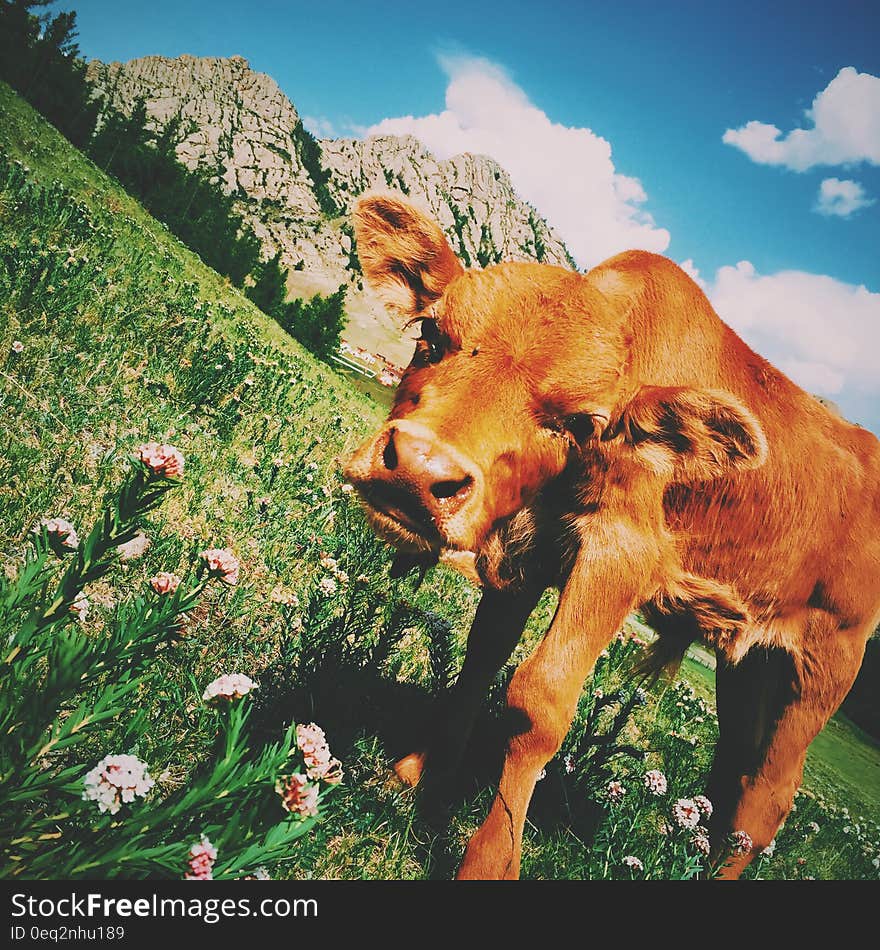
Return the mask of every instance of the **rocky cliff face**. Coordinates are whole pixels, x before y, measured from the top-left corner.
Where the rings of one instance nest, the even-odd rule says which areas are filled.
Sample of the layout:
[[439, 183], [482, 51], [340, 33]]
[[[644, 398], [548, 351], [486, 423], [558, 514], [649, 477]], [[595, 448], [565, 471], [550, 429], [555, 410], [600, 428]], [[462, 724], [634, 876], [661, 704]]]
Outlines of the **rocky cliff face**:
[[399, 363], [407, 363], [412, 347], [362, 282], [349, 217], [353, 202], [362, 192], [376, 188], [401, 192], [429, 209], [447, 233], [454, 248], [468, 266], [484, 266], [502, 260], [539, 260], [573, 267], [563, 242], [536, 210], [518, 197], [506, 172], [489, 157], [466, 154], [438, 162], [415, 138], [394, 136], [314, 141], [303, 128], [295, 108], [270, 77], [251, 70], [244, 58], [180, 58], [147, 57], [123, 64], [92, 61], [88, 74], [97, 91], [118, 111], [130, 112], [138, 98], [144, 100], [149, 118], [159, 127], [178, 117], [181, 121], [178, 157], [190, 168], [202, 166], [217, 170], [225, 189], [237, 196], [240, 211], [263, 242], [267, 256], [279, 250], [291, 274], [290, 293], [303, 296], [332, 291], [344, 283], [350, 285], [347, 304], [350, 320], [347, 336], [358, 344], [380, 352]]

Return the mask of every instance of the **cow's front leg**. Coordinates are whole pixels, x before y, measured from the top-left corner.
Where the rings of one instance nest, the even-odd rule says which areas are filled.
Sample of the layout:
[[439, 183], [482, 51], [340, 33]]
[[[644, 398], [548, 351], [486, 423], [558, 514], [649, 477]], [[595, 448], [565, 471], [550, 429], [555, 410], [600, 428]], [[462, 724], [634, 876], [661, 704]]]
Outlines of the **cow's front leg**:
[[580, 552], [563, 592], [552, 625], [534, 652], [519, 668], [510, 683], [507, 699], [512, 732], [497, 795], [486, 820], [471, 840], [458, 874], [459, 879], [501, 879], [518, 877], [522, 835], [528, 806], [539, 774], [559, 748], [571, 724], [582, 687], [601, 650], [608, 644], [641, 594], [646, 579], [645, 564], [630, 558], [637, 546], [631, 543], [627, 552], [619, 557], [593, 546]]
[[434, 710], [424, 748], [402, 758], [393, 766], [397, 776], [406, 784], [417, 785], [426, 767], [435, 783], [435, 789], [441, 789], [450, 775], [459, 764], [477, 716], [491, 683], [518, 643], [529, 617], [547, 586], [537, 578], [516, 591], [486, 589], [478, 606], [468, 638], [466, 654], [460, 674], [454, 686], [438, 700]]

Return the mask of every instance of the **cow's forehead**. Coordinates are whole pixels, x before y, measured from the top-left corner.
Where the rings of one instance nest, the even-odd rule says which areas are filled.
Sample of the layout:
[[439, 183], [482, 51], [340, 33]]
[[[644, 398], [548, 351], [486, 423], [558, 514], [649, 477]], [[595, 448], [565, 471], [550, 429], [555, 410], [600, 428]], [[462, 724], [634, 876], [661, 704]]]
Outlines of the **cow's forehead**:
[[447, 332], [457, 340], [471, 340], [479, 336], [495, 337], [513, 334], [514, 330], [551, 331], [555, 325], [568, 321], [575, 310], [583, 308], [583, 297], [590, 292], [581, 275], [548, 265], [520, 263], [505, 263], [486, 268], [469, 270], [451, 284], [432, 310]]
[[496, 385], [513, 375], [539, 398], [562, 390], [573, 397], [583, 391], [588, 392], [614, 376], [619, 360], [620, 326], [609, 309], [609, 299], [581, 274], [546, 265], [509, 263], [467, 272], [453, 283], [431, 311], [447, 334], [468, 354], [474, 353], [480, 357], [469, 370], [485, 373]]

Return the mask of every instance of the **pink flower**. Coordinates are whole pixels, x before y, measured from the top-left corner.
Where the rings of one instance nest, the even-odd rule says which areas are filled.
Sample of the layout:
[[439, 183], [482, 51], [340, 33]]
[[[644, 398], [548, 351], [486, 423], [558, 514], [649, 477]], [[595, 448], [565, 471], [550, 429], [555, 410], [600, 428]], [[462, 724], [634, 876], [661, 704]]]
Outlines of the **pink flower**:
[[738, 830], [733, 832], [730, 837], [731, 847], [734, 854], [741, 855], [747, 854], [753, 849], [753, 842], [751, 836], [746, 832], [742, 830]]
[[173, 595], [178, 588], [181, 582], [181, 578], [173, 573], [161, 571], [148, 580], [154, 592], [160, 595]]
[[72, 524], [67, 520], [60, 518], [53, 518], [49, 519], [42, 519], [38, 525], [32, 529], [32, 533], [40, 535], [41, 529], [45, 529], [51, 543], [67, 550], [77, 550], [79, 543], [78, 536]]
[[190, 848], [188, 864], [189, 870], [184, 876], [184, 880], [213, 880], [213, 867], [217, 858], [217, 850], [203, 833], [199, 841]]
[[134, 538], [127, 542], [117, 546], [117, 551], [122, 562], [127, 562], [135, 559], [143, 555], [150, 546], [151, 542], [149, 538], [142, 533], [138, 533]]
[[223, 549], [207, 549], [201, 552], [200, 556], [204, 561], [210, 574], [228, 585], [233, 586], [237, 584], [240, 567], [239, 561], [229, 548]]
[[297, 744], [303, 755], [308, 777], [313, 780], [323, 780], [331, 784], [338, 784], [343, 776], [340, 762], [332, 756], [323, 730], [314, 723], [298, 725], [296, 729]]
[[666, 776], [659, 770], [653, 769], [647, 771], [644, 775], [644, 784], [651, 794], [658, 796], [666, 794], [668, 786]]
[[687, 829], [694, 829], [699, 825], [700, 817], [700, 811], [695, 802], [689, 799], [679, 799], [673, 804], [672, 809], [673, 817], [680, 828]]
[[620, 802], [625, 795], [625, 788], [620, 781], [613, 780], [608, 783], [606, 790], [606, 796], [610, 802], [615, 804]]
[[138, 447], [136, 452], [140, 460], [154, 475], [169, 478], [174, 478], [182, 476], [184, 469], [184, 458], [180, 451], [171, 445], [151, 441]]
[[644, 866], [642, 861], [638, 858], [632, 855], [627, 855], [622, 860], [622, 864], [634, 871], [644, 871]]
[[115, 814], [120, 810], [122, 803], [132, 803], [136, 797], [144, 797], [155, 784], [148, 772], [146, 764], [133, 755], [106, 755], [85, 777], [83, 799], [97, 802], [100, 811]]
[[708, 831], [704, 826], [698, 826], [695, 830], [694, 836], [691, 839], [691, 843], [695, 848], [699, 852], [705, 856], [708, 856], [710, 852], [710, 841]]
[[16, 339], [11, 345], [11, 352], [18, 354], [24, 350], [24, 346], [22, 342]]
[[704, 795], [694, 796], [693, 801], [703, 816], [707, 818], [712, 816], [713, 810], [713, 806], [710, 800]]
[[297, 772], [287, 777], [279, 779], [276, 785], [276, 790], [281, 797], [283, 806], [289, 813], [304, 817], [312, 817], [318, 815], [318, 787], [308, 782], [308, 777]]
[[222, 701], [231, 701], [239, 699], [258, 688], [257, 684], [246, 675], [238, 673], [224, 674], [211, 682], [206, 688], [202, 697], [205, 702], [214, 703]]
[[86, 623], [90, 608], [90, 603], [88, 599], [85, 595], [79, 594], [70, 606], [70, 611], [76, 615], [77, 620], [81, 623]]

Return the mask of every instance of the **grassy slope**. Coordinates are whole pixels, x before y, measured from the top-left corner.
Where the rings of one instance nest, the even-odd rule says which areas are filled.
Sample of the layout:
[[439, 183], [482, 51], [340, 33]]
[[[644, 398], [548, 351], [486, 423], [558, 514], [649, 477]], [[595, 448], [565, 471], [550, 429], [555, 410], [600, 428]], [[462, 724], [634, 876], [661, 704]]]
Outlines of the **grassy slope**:
[[[40, 517], [63, 514], [81, 526], [92, 514], [105, 483], [118, 479], [119, 455], [147, 438], [165, 438], [180, 446], [188, 460], [184, 490], [148, 530], [153, 543], [143, 560], [121, 570], [92, 595], [98, 624], [110, 613], [113, 599], [157, 570], [182, 566], [192, 551], [209, 544], [231, 545], [243, 559], [242, 583], [232, 596], [220, 596], [197, 619], [148, 706], [154, 730], [142, 755], [179, 782], [198, 759], [202, 737], [190, 733], [184, 708], [207, 678], [227, 669], [269, 672], [291, 640], [289, 619], [269, 597], [276, 584], [302, 593], [314, 582], [319, 551], [336, 544], [345, 507], [339, 496], [338, 455], [352, 447], [383, 413], [341, 378], [319, 364], [143, 211], [133, 200], [63, 140], [4, 85], [0, 84], [0, 151], [26, 165], [29, 181], [62, 185], [67, 195], [37, 210], [0, 204], [0, 243], [10, 256], [11, 286], [0, 289], [0, 438], [6, 449], [0, 456], [0, 556], [8, 568], [18, 560], [28, 528]], [[301, 855], [300, 871], [330, 876], [418, 876], [426, 829], [414, 828], [410, 797], [390, 788], [381, 765], [385, 754], [367, 720], [374, 708], [364, 706], [355, 717], [367, 739], [348, 733], [349, 776], [327, 830]], [[444, 611], [462, 636], [475, 598], [455, 577], [435, 571], [416, 600]], [[409, 633], [389, 662], [392, 676], [402, 683], [423, 679], [428, 664], [424, 643]], [[367, 542], [345, 554], [348, 573], [381, 576], [384, 561]], [[845, 764], [855, 753], [839, 744], [823, 753], [828, 785], [855, 783]], [[485, 792], [456, 815], [451, 846], [456, 852], [485, 805]], [[534, 873], [560, 874], [553, 850], [533, 853]], [[870, 784], [877, 752], [862, 743], [862, 778]], [[394, 588], [381, 579], [371, 596], [389, 598]], [[20, 356], [9, 353], [15, 338], [25, 343]]]

